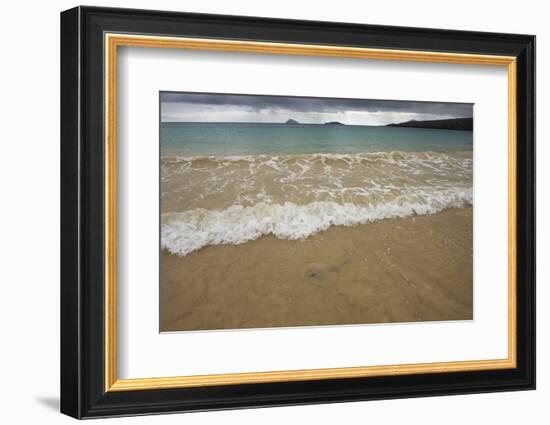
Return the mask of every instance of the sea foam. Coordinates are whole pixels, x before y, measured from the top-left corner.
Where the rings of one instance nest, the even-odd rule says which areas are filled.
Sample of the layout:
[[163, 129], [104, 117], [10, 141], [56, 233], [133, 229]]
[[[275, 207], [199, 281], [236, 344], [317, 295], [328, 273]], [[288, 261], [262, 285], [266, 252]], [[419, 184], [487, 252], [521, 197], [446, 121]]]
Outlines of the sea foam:
[[395, 218], [436, 213], [450, 207], [464, 207], [472, 204], [472, 188], [452, 188], [440, 189], [434, 188], [401, 195], [389, 201], [359, 205], [347, 202], [341, 203], [330, 201], [317, 201], [301, 205], [291, 202], [276, 204], [261, 202], [250, 206], [234, 205], [224, 209], [214, 210], [199, 208], [182, 212], [162, 213], [161, 246], [173, 254], [183, 256], [208, 245], [231, 244], [241, 244], [270, 234], [280, 239], [302, 240], [316, 233], [327, 230], [330, 226], [351, 226], [389, 218]]

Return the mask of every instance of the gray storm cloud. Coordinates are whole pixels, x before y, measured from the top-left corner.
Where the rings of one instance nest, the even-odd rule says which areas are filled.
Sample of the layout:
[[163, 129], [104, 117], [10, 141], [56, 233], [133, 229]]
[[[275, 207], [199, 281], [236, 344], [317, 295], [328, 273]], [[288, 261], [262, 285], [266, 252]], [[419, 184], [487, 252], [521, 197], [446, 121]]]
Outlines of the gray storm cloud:
[[421, 119], [431, 119], [457, 117], [472, 117], [473, 111], [472, 103], [460, 103], [387, 100], [353, 99], [309, 97], [250, 95], [224, 94], [191, 93], [161, 92], [160, 96], [162, 117], [163, 121], [182, 121], [191, 120], [208, 121], [210, 116], [212, 121], [226, 120], [251, 121], [266, 121], [271, 114], [274, 122], [278, 122], [283, 116], [295, 114], [302, 117], [313, 117], [318, 114], [324, 119], [334, 117], [343, 117], [349, 114], [361, 122], [367, 120], [368, 116], [377, 117], [376, 123], [380, 123], [384, 120], [388, 122], [400, 117], [417, 117]]

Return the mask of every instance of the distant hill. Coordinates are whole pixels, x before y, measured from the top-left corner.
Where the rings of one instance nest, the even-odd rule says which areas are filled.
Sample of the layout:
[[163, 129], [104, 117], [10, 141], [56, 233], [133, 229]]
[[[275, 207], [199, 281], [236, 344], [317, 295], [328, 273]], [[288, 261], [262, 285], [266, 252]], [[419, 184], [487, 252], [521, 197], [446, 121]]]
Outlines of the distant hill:
[[325, 125], [344, 125], [343, 123], [336, 121], [332, 121], [328, 122], [325, 122]]
[[406, 122], [400, 123], [394, 123], [386, 125], [389, 127], [401, 127], [416, 128], [439, 129], [457, 130], [468, 131], [473, 131], [473, 118], [457, 118], [455, 119], [431, 120], [427, 121], [423, 121], [411, 120]]
[[285, 123], [286, 124], [288, 124], [295, 125], [300, 123], [293, 119], [288, 119]]

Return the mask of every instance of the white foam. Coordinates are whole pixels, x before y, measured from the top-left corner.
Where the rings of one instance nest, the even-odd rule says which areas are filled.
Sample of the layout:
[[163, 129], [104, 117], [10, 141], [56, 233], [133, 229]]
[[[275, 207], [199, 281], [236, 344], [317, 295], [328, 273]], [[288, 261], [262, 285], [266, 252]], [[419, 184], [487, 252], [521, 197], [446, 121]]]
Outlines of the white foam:
[[255, 203], [270, 201], [275, 204], [290, 202], [301, 204], [316, 201], [334, 201], [365, 205], [381, 198], [388, 201], [401, 194], [416, 193], [426, 188], [439, 189], [472, 187], [472, 163], [471, 152], [394, 152], [343, 154], [308, 154], [277, 156], [260, 155], [256, 156], [236, 156], [228, 157], [204, 156], [189, 158], [165, 158], [162, 162], [162, 187], [170, 187], [169, 191], [163, 190], [163, 202], [171, 201], [171, 212], [181, 212], [198, 208], [223, 209], [236, 205], [251, 206]]
[[300, 159], [307, 161], [324, 160], [340, 160], [350, 164], [365, 161], [384, 161], [393, 163], [397, 163], [401, 161], [432, 161], [437, 163], [452, 160], [471, 160], [471, 151], [425, 151], [421, 152], [405, 151], [394, 151], [367, 152], [353, 153], [326, 153], [266, 155], [267, 154], [253, 155], [232, 155], [222, 156], [214, 155], [180, 156], [176, 155], [163, 157], [162, 160], [168, 163], [202, 162], [206, 161], [226, 163], [235, 162], [240, 162], [277, 163]]
[[261, 202], [251, 206], [234, 205], [224, 210], [209, 210], [200, 208], [178, 213], [166, 213], [162, 215], [161, 238], [161, 246], [173, 254], [184, 256], [207, 245], [232, 244], [241, 244], [258, 238], [263, 235], [271, 234], [280, 239], [300, 240], [327, 229], [332, 226], [349, 226], [366, 223], [387, 218], [394, 218], [437, 213], [446, 208], [472, 205], [472, 188], [455, 188], [441, 190], [433, 189], [400, 196], [391, 201], [363, 206], [350, 203], [338, 203], [330, 201], [316, 202], [300, 205], [288, 201], [283, 204], [272, 204]]

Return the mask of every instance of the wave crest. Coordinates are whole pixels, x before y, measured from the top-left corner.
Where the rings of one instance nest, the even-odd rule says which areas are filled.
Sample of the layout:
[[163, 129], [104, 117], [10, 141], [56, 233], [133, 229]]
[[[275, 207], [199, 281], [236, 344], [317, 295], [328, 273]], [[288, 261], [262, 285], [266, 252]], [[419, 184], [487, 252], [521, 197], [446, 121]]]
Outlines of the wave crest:
[[351, 203], [340, 203], [329, 201], [313, 202], [301, 205], [290, 202], [280, 204], [258, 203], [251, 206], [234, 205], [222, 210], [211, 210], [200, 208], [178, 213], [166, 213], [162, 215], [161, 238], [161, 247], [176, 255], [184, 256], [205, 246], [224, 244], [240, 244], [271, 234], [280, 239], [300, 240], [327, 229], [332, 226], [351, 226], [388, 218], [395, 218], [436, 213], [450, 207], [464, 207], [472, 204], [472, 188], [439, 190], [399, 196], [392, 201], [361, 206]]
[[367, 152], [363, 153], [325, 153], [274, 155], [268, 155], [264, 154], [256, 155], [232, 155], [222, 156], [210, 155], [188, 156], [163, 156], [162, 161], [167, 164], [188, 163], [196, 164], [215, 163], [233, 163], [237, 162], [248, 163], [259, 163], [267, 161], [272, 162], [290, 162], [299, 160], [308, 161], [325, 160], [342, 161], [347, 163], [374, 162], [421, 161], [432, 161], [437, 162], [446, 161], [454, 159], [458, 160], [471, 159], [472, 157], [471, 151], [429, 151], [419, 152], [394, 150], [396, 151]]

